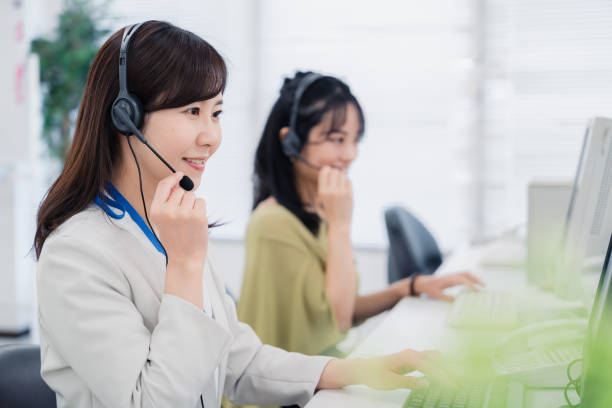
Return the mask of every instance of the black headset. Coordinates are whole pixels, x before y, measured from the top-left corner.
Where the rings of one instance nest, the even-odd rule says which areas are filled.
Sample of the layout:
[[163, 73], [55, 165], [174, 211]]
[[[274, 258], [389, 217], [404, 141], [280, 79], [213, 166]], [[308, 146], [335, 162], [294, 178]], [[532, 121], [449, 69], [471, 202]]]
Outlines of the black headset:
[[[126, 27], [124, 30], [120, 48], [119, 59], [119, 92], [112, 105], [111, 110], [111, 115], [112, 123], [118, 131], [127, 137], [134, 135], [144, 144], [174, 173], [176, 172], [173, 168], [156, 150], [152, 148], [139, 130], [142, 125], [144, 114], [142, 104], [137, 96], [129, 92], [127, 84], [127, 72], [128, 50], [131, 38], [144, 23], [140, 23]], [[191, 191], [194, 186], [193, 181], [187, 176], [183, 176], [179, 183], [182, 188], [187, 191]], [[135, 154], [134, 155], [137, 164], [138, 164]]]
[[[127, 84], [127, 67], [128, 47], [132, 37], [143, 23], [139, 23], [130, 26], [124, 29], [123, 35], [120, 48], [119, 63], [119, 92], [112, 105], [111, 112], [112, 123], [116, 127], [118, 131], [127, 136], [134, 134], [131, 127], [141, 128], [144, 114], [142, 105], [138, 97], [128, 91]], [[118, 112], [123, 112], [127, 115], [132, 126], [126, 122], [125, 116]]]
[[296, 131], [297, 120], [299, 105], [303, 94], [310, 85], [318, 79], [323, 77], [322, 75], [314, 73], [309, 73], [301, 79], [295, 92], [291, 108], [289, 126], [289, 130], [281, 143], [283, 153], [290, 158], [296, 158], [302, 161], [304, 161], [300, 153], [302, 143]]

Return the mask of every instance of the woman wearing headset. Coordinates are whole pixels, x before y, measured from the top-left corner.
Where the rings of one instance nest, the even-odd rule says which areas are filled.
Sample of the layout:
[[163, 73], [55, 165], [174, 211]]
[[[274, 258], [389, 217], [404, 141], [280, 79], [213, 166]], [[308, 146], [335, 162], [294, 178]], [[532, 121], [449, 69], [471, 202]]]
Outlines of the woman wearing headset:
[[[214, 48], [197, 36], [167, 23], [152, 21], [114, 33], [102, 46], [91, 65], [79, 112], [72, 144], [63, 171], [48, 192], [39, 209], [35, 242], [38, 287], [42, 377], [57, 394], [58, 407], [219, 407], [222, 393], [237, 403], [270, 404], [304, 404], [318, 388], [336, 388], [359, 382], [381, 388], [423, 387], [423, 380], [401, 374], [417, 369], [442, 375], [434, 352], [404, 351], [391, 356], [361, 360], [333, 360], [290, 353], [261, 343], [250, 327], [238, 321], [232, 302], [225, 295], [222, 279], [208, 261], [208, 225], [205, 202], [183, 188], [199, 185], [206, 162], [216, 151], [222, 138], [219, 117], [226, 80], [226, 64]], [[127, 135], [134, 133], [178, 172], [173, 175], [145, 144]]]
[[364, 116], [359, 103], [346, 84], [334, 77], [298, 72], [295, 77], [286, 79], [268, 118], [256, 153], [254, 177], [254, 209], [246, 233], [246, 264], [238, 310], [239, 319], [251, 325], [263, 342], [288, 350], [308, 354], [339, 354], [335, 346], [354, 323], [389, 309], [405, 296], [423, 294], [436, 298], [451, 300], [442, 290], [453, 285], [464, 284], [476, 288], [481, 282], [468, 272], [441, 277], [433, 276], [419, 276], [398, 281], [380, 292], [365, 296], [357, 296], [357, 278], [350, 238], [352, 210], [352, 189], [346, 172], [357, 155], [359, 142], [364, 132]]

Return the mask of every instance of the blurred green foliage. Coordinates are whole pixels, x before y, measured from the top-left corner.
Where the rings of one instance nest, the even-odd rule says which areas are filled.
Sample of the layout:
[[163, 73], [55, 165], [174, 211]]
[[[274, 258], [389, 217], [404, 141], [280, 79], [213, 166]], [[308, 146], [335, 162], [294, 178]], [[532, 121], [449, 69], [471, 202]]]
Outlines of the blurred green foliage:
[[52, 156], [64, 161], [67, 150], [71, 142], [71, 130], [73, 126], [74, 111], [78, 107], [84, 88], [90, 65], [99, 47], [99, 41], [110, 32], [98, 27], [105, 14], [107, 3], [99, 3], [95, 6], [88, 0], [65, 0], [63, 11], [60, 15], [58, 25], [52, 39], [38, 38], [31, 42], [31, 51], [38, 55], [40, 60], [40, 80], [43, 87], [43, 137]]

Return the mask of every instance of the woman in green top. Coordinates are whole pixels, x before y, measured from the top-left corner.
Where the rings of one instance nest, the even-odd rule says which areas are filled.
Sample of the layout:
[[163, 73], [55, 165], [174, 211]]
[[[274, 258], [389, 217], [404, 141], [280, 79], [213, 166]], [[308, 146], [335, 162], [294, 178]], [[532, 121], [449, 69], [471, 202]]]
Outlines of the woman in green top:
[[361, 296], [357, 294], [357, 276], [350, 239], [352, 204], [351, 184], [345, 173], [357, 155], [359, 142], [364, 132], [364, 117], [361, 107], [347, 85], [335, 77], [298, 72], [294, 78], [285, 79], [280, 94], [268, 118], [256, 153], [254, 183], [254, 209], [246, 233], [246, 264], [238, 311], [240, 320], [250, 324], [264, 342], [289, 350], [309, 354], [329, 353], [356, 321], [362, 320], [389, 309], [404, 297], [423, 293], [435, 298], [449, 298], [442, 293], [445, 288], [460, 284], [474, 287], [481, 282], [470, 274], [464, 273], [441, 277], [425, 276], [404, 279], [377, 293]]

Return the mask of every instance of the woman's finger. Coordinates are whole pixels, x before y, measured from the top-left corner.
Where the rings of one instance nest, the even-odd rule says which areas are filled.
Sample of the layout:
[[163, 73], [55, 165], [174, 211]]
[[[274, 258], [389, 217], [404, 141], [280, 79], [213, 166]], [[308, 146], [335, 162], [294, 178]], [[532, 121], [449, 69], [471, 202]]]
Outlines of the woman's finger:
[[446, 361], [444, 357], [444, 354], [438, 350], [434, 350], [430, 349], [431, 350], [424, 350], [420, 352], [421, 357], [439, 366], [443, 366]]
[[175, 209], [179, 207], [183, 197], [186, 193], [186, 191], [181, 188], [177, 187], [171, 192], [166, 204], [169, 208]]
[[153, 203], [158, 204], [165, 203], [169, 198], [174, 187], [177, 186], [183, 176], [183, 172], [177, 172], [159, 181], [154, 194]]
[[207, 209], [205, 200], [201, 198], [196, 198], [194, 202], [193, 209], [197, 218], [207, 224], [208, 224], [207, 217]]
[[196, 198], [194, 193], [192, 192], [188, 192], [183, 195], [180, 205], [181, 210], [186, 212], [187, 213], [192, 212]]
[[337, 169], [331, 168], [333, 169], [330, 169], [329, 181], [329, 185], [332, 190], [332, 191], [336, 192], [340, 191], [340, 187], [341, 183], [340, 178], [341, 174]]
[[448, 276], [442, 279], [442, 284], [443, 288], [447, 288], [452, 286], [463, 285], [469, 286], [469, 287], [478, 292], [479, 288], [477, 285], [477, 282], [475, 282], [469, 278], [466, 274], [460, 273], [462, 274], [456, 274]]
[[433, 298], [443, 300], [448, 302], [452, 302], [456, 299], [452, 296], [448, 295], [443, 292], [443, 289], [448, 288], [446, 287], [454, 286], [454, 284], [447, 285], [445, 284], [440, 286], [435, 286], [428, 292], [424, 292], [424, 293]]
[[[442, 355], [439, 351], [431, 350], [421, 352], [403, 353], [402, 357], [407, 359], [406, 363], [410, 366], [410, 370], [418, 371], [433, 379], [437, 382], [445, 386], [455, 386], [456, 382], [453, 376], [448, 373], [448, 371], [443, 363], [444, 361]], [[406, 372], [400, 372], [397, 374], [406, 374]]]
[[319, 187], [319, 191], [321, 192], [325, 192], [328, 190], [329, 182], [330, 167], [326, 166], [324, 166], [319, 172], [318, 179]]
[[483, 287], [486, 286], [485, 283], [476, 276], [471, 273], [467, 272], [464, 272], [463, 274], [466, 278], [475, 283]]
[[455, 363], [444, 357], [444, 356], [440, 351], [434, 350], [428, 350], [423, 352], [422, 352], [428, 360], [439, 368], [443, 370], [450, 380], [456, 385], [461, 382], [459, 374], [458, 367]]
[[480, 291], [480, 289], [481, 287], [472, 281], [466, 278], [460, 283], [462, 284], [469, 287], [471, 289], [476, 292]]

